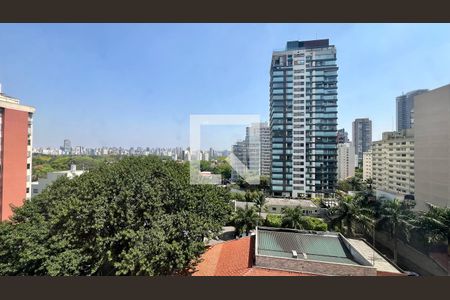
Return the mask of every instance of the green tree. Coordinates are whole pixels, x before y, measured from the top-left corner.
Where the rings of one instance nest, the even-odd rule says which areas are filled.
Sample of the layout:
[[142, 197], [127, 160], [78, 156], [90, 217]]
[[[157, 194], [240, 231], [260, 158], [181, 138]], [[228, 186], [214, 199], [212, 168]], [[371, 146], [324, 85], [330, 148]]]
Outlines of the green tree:
[[356, 198], [352, 196], [346, 196], [340, 200], [339, 199], [338, 205], [330, 209], [330, 227], [334, 228], [337, 225], [342, 232], [344, 225], [346, 229], [346, 235], [350, 237], [354, 236], [355, 231], [354, 228], [357, 224], [361, 226], [366, 228], [370, 227], [373, 221], [372, 214], [373, 214], [372, 210], [360, 206], [360, 204]]
[[236, 213], [234, 220], [234, 226], [235, 224], [237, 234], [241, 234], [245, 232], [246, 235], [249, 235], [250, 231], [256, 227], [260, 220], [258, 215], [254, 207], [249, 207], [247, 203], [245, 209], [241, 208], [237, 208]]
[[381, 209], [381, 215], [378, 221], [378, 225], [387, 228], [389, 232], [394, 244], [393, 249], [394, 257], [394, 261], [397, 262], [398, 250], [397, 242], [400, 237], [403, 236], [408, 240], [410, 235], [410, 230], [414, 229], [413, 228], [413, 224], [414, 214], [404, 202], [397, 199], [383, 201]]
[[260, 193], [256, 193], [256, 197], [254, 199], [255, 207], [257, 210], [259, 214], [260, 219], [261, 218], [261, 214], [263, 209], [264, 209], [266, 203], [266, 199], [264, 193], [262, 192], [258, 192]]
[[427, 203], [428, 211], [420, 213], [417, 219], [413, 223], [417, 226], [417, 230], [421, 232], [424, 236], [429, 244], [436, 244], [442, 242], [446, 242], [450, 241], [450, 208], [441, 208], [434, 205], [430, 203]]
[[302, 212], [302, 208], [300, 206], [296, 206], [298, 207], [292, 208], [286, 207], [282, 209], [282, 227], [296, 229], [304, 229], [303, 225], [304, 225], [302, 217], [303, 216]]
[[266, 217], [265, 222], [264, 220], [264, 225], [270, 227], [282, 227], [282, 216], [280, 215], [272, 214], [268, 214]]
[[98, 168], [71, 180], [62, 177], [31, 201], [26, 201], [22, 207], [15, 209], [11, 222], [0, 222], [0, 275], [161, 275], [180, 274], [191, 268], [205, 249], [204, 240], [217, 235], [231, 213], [228, 190], [214, 185], [190, 185], [189, 180], [189, 166], [172, 161], [166, 161], [153, 157], [130, 157], [111, 164], [103, 164]]

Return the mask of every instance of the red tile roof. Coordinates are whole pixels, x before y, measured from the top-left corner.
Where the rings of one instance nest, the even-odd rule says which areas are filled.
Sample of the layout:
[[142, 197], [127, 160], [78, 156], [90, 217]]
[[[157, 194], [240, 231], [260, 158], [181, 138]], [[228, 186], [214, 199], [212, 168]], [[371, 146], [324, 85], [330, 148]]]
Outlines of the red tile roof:
[[253, 267], [254, 247], [254, 237], [245, 237], [240, 239], [224, 242], [210, 247], [201, 257], [202, 261], [197, 265], [196, 270], [191, 274], [194, 276], [311, 276], [310, 274], [306, 274], [294, 272]]

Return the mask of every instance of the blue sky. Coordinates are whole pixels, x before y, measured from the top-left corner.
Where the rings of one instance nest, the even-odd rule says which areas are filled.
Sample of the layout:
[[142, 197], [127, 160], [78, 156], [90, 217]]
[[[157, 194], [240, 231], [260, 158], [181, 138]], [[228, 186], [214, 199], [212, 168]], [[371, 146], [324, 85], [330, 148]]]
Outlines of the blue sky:
[[[337, 47], [339, 71], [338, 85], [339, 127], [344, 127], [351, 134], [351, 122], [358, 117], [369, 117], [373, 120], [374, 139], [379, 139], [382, 132], [395, 128], [395, 97], [410, 90], [422, 88], [432, 89], [450, 83], [450, 25], [444, 24], [16, 24], [0, 24], [0, 82], [3, 86], [3, 92], [21, 99], [23, 104], [35, 106], [34, 146], [60, 146], [65, 138], [71, 139], [73, 145], [96, 146], [147, 146], [152, 147], [187, 146], [189, 139], [189, 114], [260, 114], [262, 120], [268, 120], [269, 102], [269, 69], [272, 50], [284, 48], [286, 40], [301, 40], [327, 38]], [[231, 130], [207, 129], [203, 135], [202, 147], [225, 148], [244, 132], [240, 126]]]

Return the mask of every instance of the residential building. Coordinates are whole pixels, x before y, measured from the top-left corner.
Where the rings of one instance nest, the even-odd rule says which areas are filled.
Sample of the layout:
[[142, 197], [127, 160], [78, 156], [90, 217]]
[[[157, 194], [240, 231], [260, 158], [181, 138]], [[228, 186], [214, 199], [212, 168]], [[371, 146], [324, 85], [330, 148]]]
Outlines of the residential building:
[[421, 89], [419, 90], [415, 90], [402, 95], [396, 98], [396, 121], [397, 131], [413, 128], [414, 122], [414, 97], [418, 95], [422, 94], [428, 91], [427, 89]]
[[245, 173], [245, 168], [248, 168], [248, 145], [247, 141], [243, 140], [244, 141], [237, 141], [232, 147], [232, 152], [236, 157], [242, 164], [237, 164], [235, 165], [232, 163], [233, 168], [231, 176], [232, 181], [233, 180], [237, 180], [239, 177], [238, 173], [242, 174]]
[[355, 149], [355, 155], [357, 155], [358, 161], [358, 166], [362, 161], [362, 156], [364, 152], [368, 151], [371, 145], [372, 141], [372, 121], [367, 118], [359, 118], [354, 120], [352, 124], [352, 141], [354, 145]]
[[372, 142], [372, 177], [375, 187], [379, 194], [389, 198], [398, 198], [403, 199], [405, 195], [414, 195], [415, 191], [414, 151], [414, 129], [408, 129], [397, 132], [384, 132], [381, 141]]
[[373, 168], [372, 161], [372, 151], [371, 149], [363, 153], [363, 180], [371, 179], [373, 177], [372, 172], [372, 166]]
[[192, 276], [406, 276], [403, 271], [387, 259], [363, 240], [346, 238], [339, 233], [329, 232], [306, 231], [266, 227], [256, 227], [255, 235], [225, 242], [217, 243], [209, 248], [204, 254], [201, 261], [192, 272]]
[[31, 196], [32, 158], [33, 116], [35, 109], [29, 106], [21, 105], [18, 99], [5, 95], [0, 91], [0, 221], [6, 220], [10, 218], [12, 214], [11, 206], [18, 207], [22, 205], [25, 199], [29, 199]]
[[336, 141], [337, 129], [337, 79], [336, 48], [327, 39], [307, 41], [288, 41], [285, 50], [273, 51], [270, 72], [270, 124], [272, 136], [272, 170], [271, 175], [272, 189], [274, 196], [295, 197], [328, 197], [334, 194], [337, 181], [337, 145]]
[[[248, 157], [246, 159], [247, 163], [247, 167], [251, 170], [260, 170], [260, 176], [270, 176], [271, 168], [271, 137], [270, 128], [266, 121], [261, 123], [253, 124], [246, 128], [246, 136], [245, 140], [248, 145], [247, 153]], [[254, 166], [252, 165], [252, 161], [257, 164]]]
[[82, 175], [85, 171], [83, 170], [77, 170], [76, 165], [71, 165], [70, 170], [66, 171], [59, 171], [51, 172], [47, 173], [45, 178], [41, 178], [40, 180], [36, 182], [32, 182], [32, 197], [33, 197], [39, 194], [48, 186], [58, 179], [59, 177], [64, 176], [70, 179], [74, 178], [74, 177]]
[[346, 132], [344, 128], [337, 130], [337, 143], [348, 143], [349, 141], [348, 137], [348, 133]]
[[450, 207], [450, 85], [441, 87], [419, 95], [415, 97], [415, 122], [414, 126], [415, 130], [415, 192], [416, 208], [420, 210], [426, 209], [426, 201], [440, 207]]
[[339, 143], [337, 146], [337, 164], [338, 180], [343, 180], [347, 178], [351, 177], [355, 175], [355, 151], [352, 143]]

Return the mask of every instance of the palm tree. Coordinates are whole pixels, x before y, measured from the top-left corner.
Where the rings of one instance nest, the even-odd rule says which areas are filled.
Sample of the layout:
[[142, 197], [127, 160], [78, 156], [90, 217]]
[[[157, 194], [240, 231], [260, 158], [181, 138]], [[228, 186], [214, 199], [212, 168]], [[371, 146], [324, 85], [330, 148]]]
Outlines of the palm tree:
[[358, 224], [364, 228], [371, 228], [373, 221], [373, 213], [371, 209], [367, 208], [361, 206], [357, 198], [350, 196], [346, 196], [339, 201], [338, 205], [334, 207], [330, 210], [331, 218], [330, 223], [330, 227], [332, 228], [337, 225], [342, 230], [344, 224], [346, 228], [346, 234], [349, 238], [354, 235], [354, 231], [353, 227]]
[[236, 215], [234, 219], [234, 223], [237, 231], [239, 235], [240, 234], [245, 231], [246, 235], [248, 235], [252, 229], [254, 229], [257, 225], [259, 220], [259, 216], [258, 215], [253, 207], [249, 208], [247, 204], [245, 208], [246, 209], [241, 208], [237, 208], [236, 213]]
[[393, 239], [394, 245], [393, 249], [394, 255], [394, 262], [397, 263], [398, 253], [398, 249], [397, 244], [398, 240], [401, 235], [405, 236], [408, 241], [410, 235], [410, 231], [413, 227], [412, 222], [414, 215], [412, 211], [408, 207], [405, 203], [397, 199], [383, 201], [381, 209], [381, 215], [377, 223], [388, 228], [390, 234]]
[[264, 207], [266, 203], [266, 199], [264, 194], [265, 193], [261, 192], [257, 195], [259, 196], [254, 199], [255, 206], [259, 213], [259, 217], [261, 220], [261, 214]]
[[430, 203], [426, 203], [429, 209], [427, 212], [419, 214], [419, 216], [415, 223], [418, 227], [418, 230], [422, 232], [426, 238], [428, 243], [435, 244], [441, 242], [450, 241], [450, 208], [442, 208], [435, 206]]
[[303, 229], [303, 220], [302, 207], [298, 206], [294, 208], [289, 208], [287, 207], [282, 210], [283, 215], [282, 218], [282, 227], [297, 229]]

